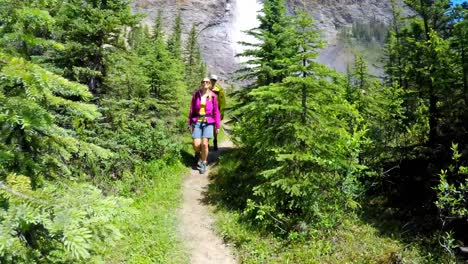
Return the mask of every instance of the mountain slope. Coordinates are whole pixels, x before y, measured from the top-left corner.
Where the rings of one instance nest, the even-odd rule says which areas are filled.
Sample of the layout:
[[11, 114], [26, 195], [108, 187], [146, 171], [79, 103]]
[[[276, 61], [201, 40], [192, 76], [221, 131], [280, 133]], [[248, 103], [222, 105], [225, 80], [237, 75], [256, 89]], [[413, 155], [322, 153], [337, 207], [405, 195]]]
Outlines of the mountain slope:
[[[183, 35], [187, 35], [193, 23], [199, 30], [199, 42], [210, 72], [218, 74], [223, 78], [231, 78], [233, 72], [237, 67], [232, 47], [231, 34], [234, 18], [235, 0], [136, 0], [133, 4], [133, 11], [148, 14], [145, 21], [150, 24], [154, 19], [159, 9], [163, 9], [165, 32], [170, 33], [175, 16], [180, 12], [182, 16], [183, 30]], [[315, 19], [317, 28], [323, 32], [323, 36], [329, 46], [324, 49], [319, 57], [319, 61], [340, 71], [345, 72], [347, 64], [352, 63], [353, 59], [352, 50], [343, 40], [338, 37], [338, 33], [345, 28], [350, 27], [355, 23], [369, 24], [373, 21], [379, 21], [387, 25], [391, 22], [392, 17], [390, 0], [286, 0], [291, 13], [297, 8], [304, 8]], [[412, 13], [406, 6], [404, 15]], [[377, 73], [382, 72], [374, 67], [373, 71]], [[399, 5], [403, 6], [401, 0]]]

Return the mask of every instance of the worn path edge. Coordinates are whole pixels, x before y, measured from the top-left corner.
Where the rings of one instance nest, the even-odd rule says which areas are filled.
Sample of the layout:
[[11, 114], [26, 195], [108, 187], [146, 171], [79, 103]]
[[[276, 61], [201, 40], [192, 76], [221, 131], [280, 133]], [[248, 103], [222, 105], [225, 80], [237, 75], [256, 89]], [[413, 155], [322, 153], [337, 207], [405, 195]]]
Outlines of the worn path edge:
[[[215, 221], [210, 207], [203, 202], [204, 194], [208, 187], [210, 170], [213, 167], [212, 162], [205, 174], [201, 174], [196, 170], [192, 170], [185, 178], [182, 185], [183, 201], [179, 212], [180, 224], [179, 229], [182, 238], [189, 253], [190, 263], [195, 264], [233, 264], [237, 263], [236, 259], [231, 250], [216, 233], [214, 229]], [[218, 160], [219, 156], [223, 149], [232, 148], [233, 144], [228, 138], [219, 143], [219, 151], [211, 151], [209, 160], [214, 161]]]

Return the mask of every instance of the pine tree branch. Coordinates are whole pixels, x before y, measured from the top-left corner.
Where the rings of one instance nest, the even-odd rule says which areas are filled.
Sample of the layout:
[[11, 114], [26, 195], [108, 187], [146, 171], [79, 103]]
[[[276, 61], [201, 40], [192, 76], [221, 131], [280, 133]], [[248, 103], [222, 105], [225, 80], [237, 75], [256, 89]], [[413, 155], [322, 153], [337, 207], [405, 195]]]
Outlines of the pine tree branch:
[[9, 193], [21, 198], [35, 202], [41, 204], [46, 204], [46, 202], [29, 196], [14, 190], [10, 188], [3, 183], [3, 181], [0, 181], [0, 189], [2, 189], [8, 192]]

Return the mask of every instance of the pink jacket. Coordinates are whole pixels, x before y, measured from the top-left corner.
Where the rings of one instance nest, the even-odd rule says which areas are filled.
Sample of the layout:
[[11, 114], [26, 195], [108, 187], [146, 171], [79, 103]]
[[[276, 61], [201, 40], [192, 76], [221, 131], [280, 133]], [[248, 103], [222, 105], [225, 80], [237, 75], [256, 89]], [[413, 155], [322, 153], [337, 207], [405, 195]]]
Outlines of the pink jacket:
[[[206, 118], [208, 124], [215, 124], [215, 128], [218, 129], [220, 128], [220, 115], [217, 98], [215, 93], [211, 91], [211, 95], [207, 98], [206, 107]], [[201, 102], [201, 91], [199, 90], [192, 95], [192, 97], [190, 109], [190, 113], [188, 117], [188, 126], [198, 121]]]

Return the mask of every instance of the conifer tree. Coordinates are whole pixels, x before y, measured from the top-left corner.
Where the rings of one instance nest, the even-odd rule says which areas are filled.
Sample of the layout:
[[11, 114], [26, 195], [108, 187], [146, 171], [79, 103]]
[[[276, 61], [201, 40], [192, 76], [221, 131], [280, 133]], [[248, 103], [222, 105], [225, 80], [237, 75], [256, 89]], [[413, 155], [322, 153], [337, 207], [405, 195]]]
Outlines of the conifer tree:
[[[165, 141], [167, 136], [166, 131], [172, 131], [175, 126], [175, 116], [179, 109], [185, 91], [182, 79], [184, 74], [179, 61], [170, 55], [164, 40], [164, 34], [161, 27], [156, 25], [161, 22], [161, 16], [155, 20], [153, 34], [149, 34], [144, 30], [133, 30], [138, 39], [128, 51], [115, 49], [112, 55], [108, 57], [109, 66], [105, 86], [110, 93], [104, 97], [101, 103], [105, 106], [105, 114], [110, 122], [111, 130], [103, 130], [106, 140], [106, 145], [114, 141], [126, 146], [126, 153], [122, 153], [121, 157], [138, 161], [137, 157], [147, 160], [160, 158], [169, 148], [172, 154], [178, 150]], [[161, 127], [163, 119], [166, 127]], [[121, 162], [129, 162], [125, 160]]]
[[[345, 117], [358, 119], [359, 115], [345, 99], [344, 78], [336, 72], [315, 61], [319, 48], [324, 46], [319, 39], [319, 32], [313, 29], [313, 21], [301, 11], [297, 17], [285, 19], [292, 40], [288, 48], [296, 51], [288, 60], [276, 65], [278, 75], [271, 79], [261, 79], [272, 83], [255, 88], [248, 93], [247, 103], [238, 110], [241, 114], [235, 133], [247, 156], [243, 160], [243, 166], [248, 168], [248, 172], [243, 172], [254, 179], [249, 180], [253, 195], [247, 201], [246, 214], [259, 222], [264, 226], [275, 229], [279, 232], [290, 232], [300, 220], [315, 227], [332, 227], [345, 211], [356, 206], [354, 199], [357, 186], [356, 180], [360, 169], [357, 158], [360, 148], [360, 138], [364, 133], [356, 129], [354, 134], [349, 133], [348, 124]], [[287, 73], [278, 83], [275, 78]], [[255, 51], [261, 56], [269, 50], [265, 52], [260, 50]], [[340, 211], [336, 210], [335, 204], [341, 204]], [[255, 158], [251, 159], [251, 153], [255, 153]], [[263, 47], [261, 39], [258, 47]]]
[[448, 0], [434, 1], [414, 0], [405, 1], [420, 14], [421, 18], [416, 18], [412, 21], [410, 33], [414, 39], [408, 39], [408, 44], [415, 45], [411, 48], [421, 53], [414, 57], [411, 67], [414, 71], [413, 73], [416, 80], [415, 86], [417, 90], [422, 95], [422, 98], [427, 99], [429, 132], [428, 137], [428, 145], [432, 146], [436, 143], [437, 137], [437, 130], [439, 123], [440, 110], [438, 106], [440, 100], [441, 92], [447, 89], [446, 83], [440, 81], [444, 79], [439, 77], [445, 67], [439, 67], [444, 63], [438, 55], [440, 42], [437, 41], [447, 38], [448, 27], [453, 15], [449, 12], [451, 8]]
[[[138, 16], [131, 15], [129, 1], [84, 1], [0, 0], [0, 263], [89, 263], [102, 262], [103, 254], [121, 235], [115, 224], [115, 218], [128, 211], [129, 201], [118, 199], [111, 194], [120, 191], [113, 181], [130, 175], [135, 182], [144, 182], [145, 172], [138, 173], [138, 169], [144, 171], [146, 161], [157, 160], [166, 165], [178, 160], [180, 149], [174, 135], [180, 102], [185, 93], [180, 59], [176, 60], [168, 53], [162, 30], [151, 36], [145, 26], [131, 28], [127, 42], [125, 36], [129, 26], [137, 22]], [[90, 181], [106, 191], [106, 195], [86, 181]], [[99, 106], [89, 103], [99, 95]], [[79, 80], [82, 84], [70, 80]]]
[[149, 44], [148, 42], [150, 38], [150, 34], [147, 26], [145, 25], [140, 24], [131, 28], [130, 33], [129, 31], [128, 41], [129, 45], [133, 50], [137, 50], [140, 48], [145, 47]]
[[[461, 184], [455, 165], [447, 166], [452, 162], [449, 158], [453, 152], [458, 152], [451, 143], [460, 143], [459, 148], [466, 152], [466, 140], [459, 140], [465, 133], [467, 126], [466, 96], [464, 82], [465, 61], [463, 60], [464, 44], [467, 40], [463, 30], [467, 27], [461, 5], [455, 6], [446, 0], [435, 1], [417, 0], [404, 1], [418, 13], [414, 17], [398, 19], [390, 34], [389, 42], [387, 46], [387, 54], [388, 62], [386, 72], [393, 85], [388, 87], [400, 87], [404, 90], [402, 103], [404, 108], [401, 135], [394, 145], [398, 150], [391, 156], [381, 155], [385, 158], [403, 159], [411, 164], [412, 160], [416, 157], [427, 162], [427, 173], [421, 172], [404, 179], [398, 175], [392, 179], [396, 187], [386, 194], [397, 193], [404, 196], [418, 193], [418, 197], [431, 197], [431, 199], [420, 200], [417, 206], [412, 205], [409, 211], [422, 207], [431, 207], [436, 200], [432, 198], [435, 189], [439, 198], [439, 202], [455, 201], [459, 195], [452, 192], [454, 188], [446, 186]], [[411, 181], [418, 182], [418, 190], [411, 190], [411, 194], [404, 193], [404, 185]], [[463, 164], [466, 160], [457, 154], [453, 154], [457, 164]], [[454, 204], [437, 204], [441, 210], [445, 210]], [[443, 170], [439, 177], [440, 185], [436, 185], [435, 174]], [[386, 125], [380, 125], [380, 129], [385, 129]], [[400, 162], [395, 162], [398, 167]]]
[[175, 22], [174, 20], [174, 25], [172, 33], [168, 41], [168, 49], [174, 58], [179, 59], [183, 58], [182, 57], [182, 20], [180, 12], [176, 17]]
[[33, 56], [41, 56], [44, 52], [53, 47], [59, 49], [63, 47], [53, 39], [53, 32], [56, 21], [54, 17], [50, 14], [49, 10], [53, 10], [57, 3], [53, 2], [47, 2], [36, 0], [27, 1], [3, 0], [0, 4], [0, 47], [9, 53], [29, 59]]
[[[87, 157], [90, 161], [108, 157], [109, 153], [94, 144], [88, 144], [77, 135], [87, 120], [91, 121], [99, 117], [96, 106], [83, 102], [89, 100], [92, 96], [85, 86], [71, 82], [23, 59], [12, 57], [0, 52], [0, 76], [3, 81], [0, 84], [0, 120], [3, 124], [0, 129], [1, 140], [0, 147], [4, 148], [0, 150], [9, 158], [2, 160], [2, 166], [5, 170], [29, 176], [33, 184], [37, 184], [37, 178], [46, 176], [47, 178], [70, 177], [74, 174], [73, 157]], [[79, 164], [80, 168], [84, 170], [86, 164]]]
[[159, 10], [157, 14], [157, 16], [154, 22], [153, 37], [153, 39], [164, 38], [163, 24], [162, 11], [163, 10]]
[[121, 40], [125, 27], [132, 26], [137, 22], [137, 16], [131, 14], [129, 2], [125, 0], [117, 0], [95, 1], [88, 0], [84, 1], [78, 0], [69, 0], [61, 3], [56, 15], [57, 25], [58, 30], [55, 32], [59, 40], [65, 43], [65, 48], [62, 50], [57, 50], [52, 59], [55, 65], [64, 70], [64, 76], [71, 80], [75, 80], [87, 85], [95, 96], [101, 93], [103, 80], [107, 74], [105, 61], [105, 57], [107, 53], [106, 47], [120, 47], [123, 43]]
[[397, 81], [399, 86], [403, 88], [403, 62], [401, 46], [401, 26], [402, 28], [401, 8], [397, 4], [396, 0], [391, 0], [392, 12], [392, 22], [391, 26], [387, 40], [385, 51], [387, 59], [387, 64], [385, 68], [388, 79], [388, 84], [392, 85], [394, 81]]
[[177, 56], [172, 56], [169, 49], [164, 40], [162, 28], [157, 26], [158, 22], [156, 22], [154, 34], [148, 50], [149, 51], [146, 57], [145, 56], [144, 68], [149, 79], [150, 91], [151, 95], [158, 99], [168, 102], [175, 98], [180, 98], [181, 94], [180, 88], [181, 88], [182, 77], [178, 61], [179, 60]]
[[206, 67], [202, 58], [201, 51], [198, 42], [198, 33], [195, 25], [192, 25], [192, 28], [189, 34], [185, 51], [185, 60], [186, 70], [185, 79], [187, 83], [189, 90], [193, 90], [197, 86], [199, 82], [204, 76], [206, 72]]
[[358, 123], [361, 128], [366, 130], [366, 136], [371, 142], [365, 145], [363, 153], [360, 157], [362, 162], [369, 166], [376, 168], [381, 161], [383, 157], [392, 159], [392, 155], [397, 155], [394, 150], [400, 143], [398, 142], [405, 129], [402, 124], [403, 117], [403, 92], [396, 81], [392, 86], [382, 84], [378, 78], [369, 74], [368, 66], [362, 55], [357, 54], [355, 57], [354, 66], [348, 73], [348, 97], [348, 102], [354, 105], [362, 117], [362, 121]]
[[264, 3], [263, 13], [257, 16], [260, 22], [259, 27], [249, 30], [248, 34], [258, 39], [258, 43], [252, 43], [240, 42], [241, 44], [253, 48], [244, 50], [244, 52], [238, 56], [243, 56], [252, 58], [245, 63], [246, 67], [240, 71], [241, 75], [241, 79], [254, 79], [256, 87], [280, 82], [289, 75], [288, 69], [289, 61], [296, 53], [294, 42], [293, 31], [291, 27], [290, 19], [286, 14], [286, 6], [284, 0], [266, 0]]
[[459, 13], [459, 17], [457, 17], [457, 22], [454, 26], [453, 35], [451, 41], [456, 55], [455, 60], [455, 65], [458, 65], [458, 67], [462, 81], [464, 98], [465, 103], [465, 107], [468, 106], [468, 43], [468, 3], [465, 2], [465, 7], [461, 6], [457, 6], [457, 12]]

